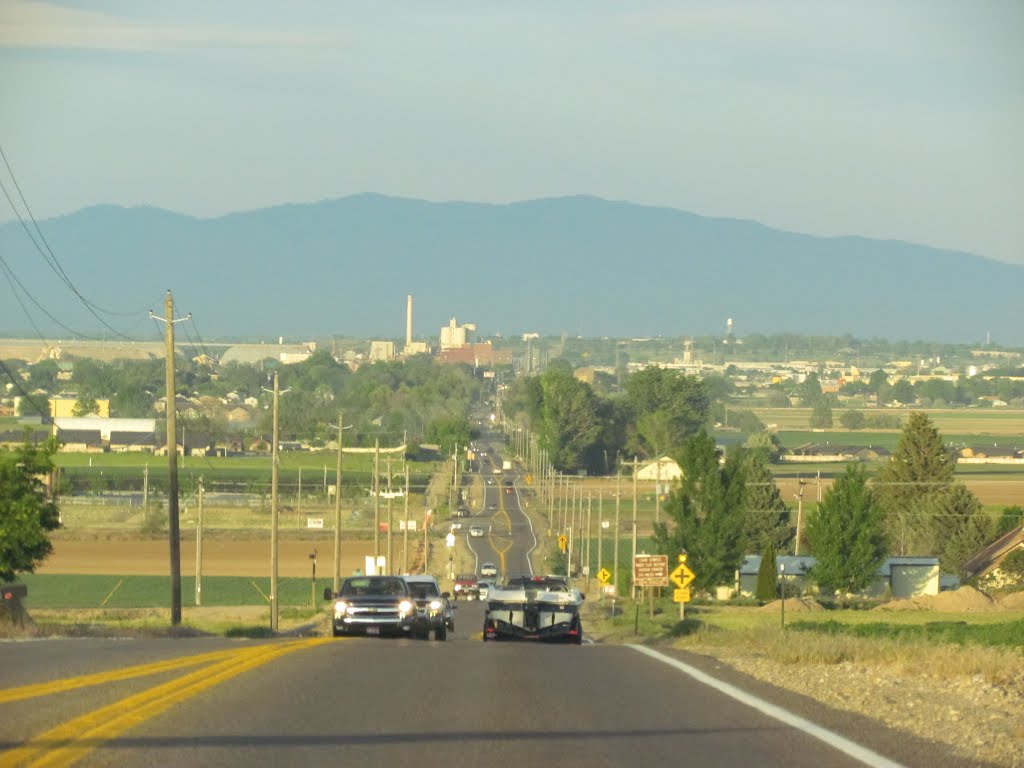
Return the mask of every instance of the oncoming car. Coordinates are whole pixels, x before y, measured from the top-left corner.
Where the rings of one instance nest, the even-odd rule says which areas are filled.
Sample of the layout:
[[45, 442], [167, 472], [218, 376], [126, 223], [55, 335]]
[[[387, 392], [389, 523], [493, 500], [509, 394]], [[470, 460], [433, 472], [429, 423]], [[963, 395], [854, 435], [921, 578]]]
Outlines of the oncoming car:
[[411, 635], [417, 619], [416, 603], [408, 585], [400, 576], [354, 576], [346, 578], [336, 596], [329, 587], [324, 592], [325, 601], [334, 599], [332, 629], [334, 637], [350, 634], [381, 635]]
[[478, 525], [472, 525], [469, 530], [469, 535], [472, 537], [484, 537], [484, 531], [482, 527]]
[[480, 570], [481, 576], [490, 577], [496, 577], [498, 573], [497, 567], [494, 563], [486, 562], [481, 565]]
[[447, 638], [447, 633], [454, 630], [454, 617], [453, 608], [449, 600], [449, 593], [441, 591], [435, 578], [427, 573], [418, 575], [407, 575], [403, 577], [409, 587], [417, 606], [417, 617], [414, 629], [414, 635], [425, 639], [432, 633], [435, 640], [442, 641]]

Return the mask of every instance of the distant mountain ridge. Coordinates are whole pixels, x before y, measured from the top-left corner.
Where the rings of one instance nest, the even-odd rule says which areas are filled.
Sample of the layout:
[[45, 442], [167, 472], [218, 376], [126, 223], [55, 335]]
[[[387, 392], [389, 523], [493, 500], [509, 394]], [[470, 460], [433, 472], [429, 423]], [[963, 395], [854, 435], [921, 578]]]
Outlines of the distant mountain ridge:
[[[534, 332], [591, 336], [668, 336], [720, 334], [731, 316], [738, 335], [775, 332], [979, 343], [990, 333], [994, 343], [1024, 346], [1019, 301], [1024, 282], [1024, 267], [909, 243], [853, 237], [824, 238], [772, 229], [752, 221], [708, 218], [682, 211], [581, 196], [534, 200], [503, 205], [457, 202], [443, 203], [366, 194], [313, 203], [284, 205], [204, 220], [151, 207], [93, 206], [39, 224], [77, 290], [101, 307], [137, 313], [130, 317], [103, 317], [118, 331], [137, 338], [155, 338], [146, 308], [162, 315], [162, 295], [170, 287], [181, 313], [191, 312], [203, 336], [304, 338], [332, 334], [404, 338], [406, 293], [415, 295], [415, 336], [433, 340], [450, 317], [478, 324], [481, 334]], [[18, 221], [0, 226], [0, 248], [8, 265], [39, 303], [70, 328], [94, 335], [111, 335], [59, 281], [35, 250]], [[31, 327], [7, 288], [0, 291], [0, 331], [25, 331]], [[44, 334], [68, 336], [26, 301]]]

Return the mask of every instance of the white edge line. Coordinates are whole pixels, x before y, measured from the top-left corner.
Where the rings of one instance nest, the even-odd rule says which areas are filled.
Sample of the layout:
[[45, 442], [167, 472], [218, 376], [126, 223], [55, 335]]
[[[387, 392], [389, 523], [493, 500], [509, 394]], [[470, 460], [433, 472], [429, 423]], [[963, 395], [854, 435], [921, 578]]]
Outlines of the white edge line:
[[526, 561], [528, 566], [530, 576], [534, 575], [531, 555], [538, 545], [531, 517], [524, 511], [518, 485], [513, 483], [520, 514], [527, 520], [533, 541], [533, 544], [525, 554]]
[[630, 648], [673, 667], [701, 683], [707, 685], [728, 696], [766, 715], [807, 734], [873, 768], [905, 768], [901, 764], [893, 761], [861, 745], [778, 706], [772, 704], [703, 672], [683, 662], [641, 645], [629, 644]]

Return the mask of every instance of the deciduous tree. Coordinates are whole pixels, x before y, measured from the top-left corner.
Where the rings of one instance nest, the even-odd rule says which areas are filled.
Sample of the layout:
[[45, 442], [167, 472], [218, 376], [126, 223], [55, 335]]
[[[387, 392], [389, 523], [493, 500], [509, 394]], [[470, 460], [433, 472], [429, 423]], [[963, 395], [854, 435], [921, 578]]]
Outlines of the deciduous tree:
[[20, 572], [34, 572], [35, 567], [51, 552], [52, 548], [47, 533], [59, 527], [59, 514], [54, 500], [48, 494], [42, 479], [50, 475], [53, 469], [53, 457], [57, 449], [57, 442], [51, 438], [48, 442], [38, 445], [26, 444], [14, 449], [0, 448], [0, 581], [10, 581]]

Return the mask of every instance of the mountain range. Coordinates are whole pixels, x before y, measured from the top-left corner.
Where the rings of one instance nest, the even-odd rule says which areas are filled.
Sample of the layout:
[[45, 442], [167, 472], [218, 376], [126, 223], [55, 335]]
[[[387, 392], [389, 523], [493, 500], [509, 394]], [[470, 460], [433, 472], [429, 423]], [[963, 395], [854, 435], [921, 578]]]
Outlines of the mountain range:
[[[509, 204], [443, 203], [365, 194], [307, 204], [292, 204], [204, 219], [149, 207], [94, 206], [38, 223], [60, 269], [49, 267], [18, 220], [0, 225], [0, 254], [14, 278], [32, 295], [0, 290], [0, 334], [30, 334], [27, 310], [47, 338], [69, 337], [74, 332], [99, 337], [121, 334], [150, 341], [163, 331], [148, 316], [149, 308], [162, 317], [164, 291], [172, 290], [179, 315], [189, 313], [205, 338], [302, 339], [335, 335], [404, 339], [406, 294], [415, 295], [414, 336], [433, 340], [451, 317], [478, 324], [481, 337], [527, 332], [618, 337], [724, 334], [727, 317], [733, 319], [735, 335], [780, 332], [954, 342], [1024, 346], [1020, 307], [1024, 266], [904, 242], [853, 237], [819, 237], [773, 229], [751, 221], [704, 217], [682, 211], [582, 196], [534, 200]], [[57, 275], [61, 268], [76, 291], [102, 309], [90, 312]]]

